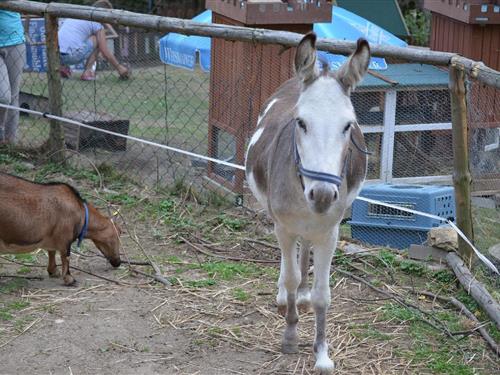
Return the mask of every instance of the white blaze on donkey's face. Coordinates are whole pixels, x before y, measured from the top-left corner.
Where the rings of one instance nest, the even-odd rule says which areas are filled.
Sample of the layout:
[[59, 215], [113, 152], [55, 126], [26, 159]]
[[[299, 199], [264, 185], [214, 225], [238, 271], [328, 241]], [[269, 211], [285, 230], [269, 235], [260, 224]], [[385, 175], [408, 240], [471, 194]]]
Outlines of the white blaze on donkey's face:
[[[302, 165], [306, 169], [341, 176], [343, 171], [346, 147], [350, 141], [350, 133], [352, 125], [355, 121], [355, 114], [350, 100], [337, 80], [331, 76], [325, 75], [317, 78], [301, 95], [297, 105], [297, 121], [295, 138]], [[305, 198], [312, 210], [317, 213], [327, 213], [339, 196], [339, 188], [334, 184], [310, 179], [303, 176]]]
[[[366, 42], [358, 44], [357, 50], [335, 74], [326, 71], [319, 73], [316, 64], [316, 52], [313, 41], [308, 46], [307, 41], [299, 46], [295, 62], [297, 74], [303, 80], [303, 88], [296, 106], [295, 137], [297, 148], [303, 168], [314, 171], [339, 176], [343, 175], [352, 128], [356, 122], [355, 112], [350, 99], [350, 93], [366, 71], [369, 59], [369, 48]], [[339, 188], [333, 183], [314, 180], [303, 176], [304, 194], [310, 208], [314, 212], [318, 214], [327, 214], [339, 197]]]

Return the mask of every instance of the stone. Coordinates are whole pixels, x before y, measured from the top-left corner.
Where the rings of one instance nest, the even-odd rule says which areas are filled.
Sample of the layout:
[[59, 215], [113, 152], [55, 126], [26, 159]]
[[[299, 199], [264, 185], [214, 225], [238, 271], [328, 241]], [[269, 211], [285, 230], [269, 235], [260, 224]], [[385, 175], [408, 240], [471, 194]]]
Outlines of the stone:
[[412, 244], [408, 251], [408, 255], [410, 259], [428, 261], [431, 259], [438, 262], [446, 262], [446, 257], [449, 252], [439, 248], [429, 246], [425, 246]]
[[454, 251], [458, 249], [458, 235], [452, 227], [448, 226], [439, 226], [431, 229], [428, 234], [427, 244], [434, 247], [449, 251]]
[[494, 245], [488, 249], [488, 252], [494, 259], [499, 265], [500, 263], [500, 243]]

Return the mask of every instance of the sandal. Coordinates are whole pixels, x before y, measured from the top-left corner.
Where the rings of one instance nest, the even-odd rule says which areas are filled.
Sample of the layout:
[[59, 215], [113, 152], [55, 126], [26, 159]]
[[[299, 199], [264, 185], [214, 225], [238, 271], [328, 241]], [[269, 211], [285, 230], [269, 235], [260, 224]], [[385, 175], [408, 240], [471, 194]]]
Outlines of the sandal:
[[72, 73], [71, 69], [67, 66], [63, 65], [61, 65], [59, 69], [59, 72], [62, 78], [66, 78], [66, 79], [71, 77]]
[[94, 81], [96, 78], [95, 73], [94, 73], [90, 71], [86, 71], [81, 75], [80, 79], [84, 81]]

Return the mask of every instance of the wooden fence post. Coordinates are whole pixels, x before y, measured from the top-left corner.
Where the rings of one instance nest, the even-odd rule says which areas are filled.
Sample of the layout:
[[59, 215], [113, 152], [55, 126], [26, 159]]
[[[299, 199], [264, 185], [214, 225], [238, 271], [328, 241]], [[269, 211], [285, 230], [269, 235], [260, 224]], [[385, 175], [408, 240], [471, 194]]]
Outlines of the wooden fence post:
[[[452, 120], [453, 158], [453, 179], [455, 194], [456, 211], [457, 225], [468, 238], [473, 242], [473, 233], [471, 203], [471, 176], [469, 168], [468, 133], [465, 81], [465, 70], [452, 61], [449, 70], [449, 85], [451, 98]], [[464, 241], [459, 236], [458, 251], [464, 262], [469, 268], [472, 266], [474, 255], [472, 248]]]
[[[62, 116], [62, 87], [61, 78], [59, 74], [60, 60], [58, 40], [58, 18], [47, 13], [44, 15], [45, 21], [45, 25], [48, 69], [47, 74], [48, 81], [49, 107], [50, 113], [58, 116]], [[56, 120], [50, 118], [50, 127], [49, 138], [47, 144], [51, 160], [59, 163], [64, 161], [64, 154], [62, 151], [64, 148], [64, 133], [61, 124]]]

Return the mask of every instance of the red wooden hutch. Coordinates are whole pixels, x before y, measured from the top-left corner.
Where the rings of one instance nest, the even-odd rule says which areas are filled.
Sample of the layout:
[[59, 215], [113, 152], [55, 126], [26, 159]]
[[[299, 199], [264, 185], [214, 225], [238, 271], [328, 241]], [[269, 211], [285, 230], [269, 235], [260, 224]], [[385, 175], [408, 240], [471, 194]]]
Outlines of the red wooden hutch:
[[[211, 59], [208, 148], [209, 156], [229, 159], [235, 163], [243, 165], [244, 161], [246, 141], [254, 128], [262, 105], [277, 88], [294, 74], [294, 48], [284, 50], [281, 46], [242, 42], [212, 38]], [[285, 1], [277, 0], [206, 0], [206, 7], [212, 10], [214, 23], [298, 32], [304, 34], [312, 30], [315, 22], [331, 22], [332, 7], [331, 1], [319, 0], [312, 1], [296, 0]], [[238, 194], [243, 194], [244, 171], [224, 170], [213, 163], [209, 163], [208, 168], [209, 178]]]

